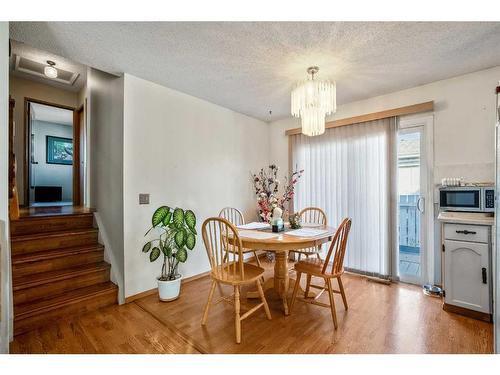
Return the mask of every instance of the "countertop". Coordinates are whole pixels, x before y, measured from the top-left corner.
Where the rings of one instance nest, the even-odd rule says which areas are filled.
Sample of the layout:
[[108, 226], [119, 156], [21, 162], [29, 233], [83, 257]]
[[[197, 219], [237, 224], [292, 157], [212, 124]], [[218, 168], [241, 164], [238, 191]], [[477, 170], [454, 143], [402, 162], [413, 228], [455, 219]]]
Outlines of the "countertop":
[[482, 225], [495, 226], [495, 219], [493, 213], [482, 213], [460, 212], [441, 212], [438, 216], [438, 220], [445, 222], [461, 224], [471, 224]]

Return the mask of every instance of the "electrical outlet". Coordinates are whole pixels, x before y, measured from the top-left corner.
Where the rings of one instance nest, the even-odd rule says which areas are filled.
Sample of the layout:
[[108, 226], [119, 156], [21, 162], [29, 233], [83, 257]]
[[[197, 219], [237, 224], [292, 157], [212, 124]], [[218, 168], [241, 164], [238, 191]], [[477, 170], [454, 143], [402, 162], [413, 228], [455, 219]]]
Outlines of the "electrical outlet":
[[139, 196], [139, 204], [149, 204], [150, 202], [150, 194], [148, 193], [140, 193]]

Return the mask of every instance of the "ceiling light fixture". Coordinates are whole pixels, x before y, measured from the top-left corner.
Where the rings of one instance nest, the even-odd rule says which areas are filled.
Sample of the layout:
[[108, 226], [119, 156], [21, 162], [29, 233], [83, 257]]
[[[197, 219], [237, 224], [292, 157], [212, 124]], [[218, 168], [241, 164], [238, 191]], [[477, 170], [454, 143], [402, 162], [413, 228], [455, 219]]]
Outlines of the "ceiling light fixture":
[[55, 62], [48, 60], [47, 59], [47, 64], [49, 65], [44, 68], [44, 72], [45, 76], [46, 76], [53, 79], [58, 77], [58, 72], [56, 68], [54, 66], [56, 65]]
[[310, 76], [307, 80], [299, 82], [296, 84], [291, 93], [291, 112], [294, 117], [301, 118], [302, 133], [309, 136], [322, 135], [325, 131], [325, 126], [326, 116], [336, 112], [336, 83], [328, 81], [320, 81], [313, 79], [319, 70], [318, 66], [308, 67], [307, 72]]

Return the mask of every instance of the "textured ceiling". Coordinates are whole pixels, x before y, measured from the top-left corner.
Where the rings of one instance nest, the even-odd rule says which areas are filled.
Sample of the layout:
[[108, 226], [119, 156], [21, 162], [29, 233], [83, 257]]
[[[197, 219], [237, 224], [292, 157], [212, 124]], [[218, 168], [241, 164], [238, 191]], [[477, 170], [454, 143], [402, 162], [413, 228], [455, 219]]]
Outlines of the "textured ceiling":
[[312, 64], [321, 68], [318, 77], [336, 80], [338, 104], [359, 100], [495, 66], [500, 65], [500, 23], [478, 23], [444, 22], [429, 23], [367, 22], [241, 22], [164, 22], [158, 23], [124, 22], [10, 22], [11, 38], [114, 74], [126, 72], [212, 102], [245, 114], [267, 121], [289, 116], [290, 108], [290, 90], [294, 82], [306, 77], [305, 69]]
[[69, 110], [41, 104], [36, 103], [32, 103], [32, 109], [34, 113], [34, 119], [36, 120], [54, 123], [66, 125], [73, 125], [73, 111]]
[[[29, 45], [12, 40], [11, 45], [10, 70], [11, 74], [23, 78], [36, 81], [45, 84], [50, 85], [65, 90], [76, 92], [81, 90], [86, 80], [86, 73], [87, 67], [62, 57], [46, 51], [35, 48]], [[78, 77], [74, 83], [70, 85], [53, 80], [47, 77], [41, 77], [31, 74], [14, 70], [15, 61], [16, 55], [32, 61], [46, 65], [46, 61], [49, 60], [56, 62], [56, 68], [64, 70], [73, 73], [77, 73]]]

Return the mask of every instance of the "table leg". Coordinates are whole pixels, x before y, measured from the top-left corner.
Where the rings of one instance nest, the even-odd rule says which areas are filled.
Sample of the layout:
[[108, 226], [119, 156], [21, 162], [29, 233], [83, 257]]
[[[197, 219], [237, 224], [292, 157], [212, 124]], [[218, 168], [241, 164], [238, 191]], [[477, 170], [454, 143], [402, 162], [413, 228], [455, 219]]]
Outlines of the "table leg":
[[[281, 295], [281, 291], [285, 289], [285, 284], [287, 289], [289, 288], [290, 282], [288, 267], [287, 255], [284, 254], [284, 252], [278, 252], [275, 257], [274, 272], [274, 276], [268, 279], [263, 283], [263, 287], [264, 291], [271, 289], [273, 289]], [[261, 298], [256, 292], [247, 292], [247, 298]]]
[[[266, 280], [263, 285], [264, 292], [271, 290], [274, 292], [270, 294], [266, 292], [266, 298], [275, 298], [278, 296], [281, 301], [285, 315], [289, 315], [288, 302], [288, 295], [295, 283], [295, 279], [289, 277], [288, 262], [288, 251], [276, 252], [274, 270], [274, 276]], [[258, 291], [251, 291], [246, 294], [246, 298], [260, 298]], [[302, 296], [305, 292], [300, 285], [299, 288], [299, 292]], [[309, 291], [309, 297], [314, 297], [316, 293]]]
[[281, 297], [282, 301], [283, 308], [285, 315], [289, 315], [288, 307], [287, 296], [290, 285], [290, 280], [288, 270], [288, 251], [284, 251], [282, 252], [277, 252], [275, 255], [274, 278], [274, 288], [277, 293]]

